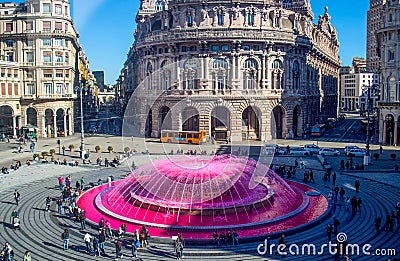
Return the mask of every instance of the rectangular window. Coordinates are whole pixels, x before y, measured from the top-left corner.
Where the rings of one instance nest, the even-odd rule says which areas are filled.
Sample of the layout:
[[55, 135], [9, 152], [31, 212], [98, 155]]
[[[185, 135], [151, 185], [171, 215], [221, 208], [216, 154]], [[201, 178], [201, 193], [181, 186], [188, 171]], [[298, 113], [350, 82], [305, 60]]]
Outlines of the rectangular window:
[[69, 54], [67, 53], [65, 53], [65, 62], [68, 63], [69, 61]]
[[57, 4], [55, 6], [55, 13], [59, 15], [63, 14], [62, 13], [62, 6]]
[[195, 46], [190, 46], [190, 51], [197, 51], [197, 47]]
[[6, 32], [12, 32], [13, 30], [13, 23], [6, 23]]
[[47, 63], [51, 63], [52, 61], [52, 56], [51, 52], [47, 51], [46, 51], [44, 52], [43, 53], [43, 62]]
[[219, 46], [217, 45], [212, 45], [212, 51], [219, 51]]
[[44, 94], [47, 95], [53, 94], [53, 88], [51, 83], [45, 83], [44, 86]]
[[42, 39], [43, 43], [43, 46], [51, 46], [51, 39], [45, 38], [46, 39]]
[[65, 47], [68, 47], [69, 45], [69, 41], [65, 39]]
[[62, 78], [63, 76], [63, 71], [61, 70], [57, 70], [56, 73], [56, 77], [58, 78]]
[[51, 5], [47, 3], [45, 3], [43, 4], [43, 8], [42, 12], [45, 13], [50, 13], [51, 11]]
[[27, 70], [26, 73], [26, 77], [29, 78], [33, 78], [33, 70]]
[[9, 47], [13, 47], [14, 45], [14, 40], [9, 39], [7, 40], [6, 41], [6, 46]]
[[2, 95], [6, 95], [6, 88], [5, 83], [1, 83], [1, 93]]
[[14, 62], [14, 53], [12, 52], [8, 52], [6, 56], [6, 61]]
[[54, 41], [54, 46], [56, 46], [61, 47], [62, 45], [62, 39], [56, 38]]
[[187, 52], [187, 47], [185, 46], [182, 47], [182, 52]]
[[11, 83], [8, 83], [8, 95], [12, 95], [12, 91], [13, 87]]
[[33, 47], [34, 43], [34, 40], [33, 39], [29, 39], [26, 41], [26, 45], [29, 47]]
[[26, 61], [29, 63], [33, 63], [34, 61], [34, 56], [33, 52], [27, 52], [26, 55]]
[[28, 95], [32, 95], [36, 93], [35, 92], [34, 85], [30, 83], [28, 85], [27, 83], [26, 93], [24, 94]]
[[67, 17], [69, 15], [68, 10], [68, 6], [65, 6], [64, 9], [64, 13]]
[[65, 32], [68, 32], [68, 23], [65, 23]]
[[51, 22], [49, 21], [43, 21], [43, 32], [50, 32], [51, 30]]
[[63, 88], [64, 90], [63, 85], [62, 83], [61, 83], [57, 83], [56, 86], [56, 94], [63, 94]]
[[57, 63], [62, 63], [63, 61], [63, 53], [61, 52], [56, 52], [55, 55], [56, 55], [55, 60]]
[[44, 70], [44, 78], [52, 78], [53, 71], [50, 69], [51, 70], [48, 69], [46, 70]]
[[26, 21], [25, 26], [26, 30], [33, 30], [33, 22], [31, 21]]
[[227, 45], [222, 45], [221, 50], [224, 51], [229, 51], [229, 46]]
[[67, 94], [69, 93], [69, 83], [65, 83], [64, 88], [64, 93]]
[[57, 31], [61, 31], [62, 29], [62, 23], [60, 22], [56, 22], [55, 25], [55, 30]]
[[18, 83], [14, 83], [14, 95], [19, 95], [19, 87]]

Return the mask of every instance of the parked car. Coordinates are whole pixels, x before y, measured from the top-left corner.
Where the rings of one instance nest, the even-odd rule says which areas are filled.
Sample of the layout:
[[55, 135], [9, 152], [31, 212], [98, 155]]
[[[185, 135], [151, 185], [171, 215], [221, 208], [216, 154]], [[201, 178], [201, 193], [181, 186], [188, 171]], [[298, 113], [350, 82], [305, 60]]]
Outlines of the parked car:
[[307, 156], [311, 154], [303, 148], [299, 147], [291, 147], [290, 150], [289, 155], [298, 156]]
[[310, 155], [314, 154], [318, 154], [321, 149], [321, 147], [320, 149], [317, 145], [313, 144], [308, 144], [304, 146], [304, 149], [308, 152], [309, 152]]
[[362, 157], [366, 155], [366, 151], [363, 149], [357, 148], [359, 149], [352, 149], [347, 152], [347, 155], [351, 155], [350, 154], [354, 156], [355, 157]]
[[285, 152], [282, 148], [275, 144], [265, 144], [264, 149], [264, 154], [267, 155], [281, 155], [285, 153]]
[[346, 154], [350, 151], [348, 150], [357, 149], [361, 149], [357, 146], [353, 145], [354, 146], [346, 146], [344, 150], [344, 151]]
[[339, 156], [340, 154], [341, 153], [337, 150], [330, 148], [322, 148], [319, 152], [320, 155], [325, 156]]

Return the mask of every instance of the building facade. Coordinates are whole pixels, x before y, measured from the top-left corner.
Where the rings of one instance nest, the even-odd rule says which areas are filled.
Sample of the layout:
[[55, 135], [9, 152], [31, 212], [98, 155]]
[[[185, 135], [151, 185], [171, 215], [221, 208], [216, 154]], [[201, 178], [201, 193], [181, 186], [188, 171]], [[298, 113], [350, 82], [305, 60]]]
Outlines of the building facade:
[[38, 137], [55, 137], [59, 135], [71, 135], [73, 131], [73, 103], [74, 95], [73, 88], [77, 78], [76, 64], [77, 46], [77, 34], [70, 15], [70, 3], [66, 0], [33, 0], [21, 4], [11, 3], [0, 3], [0, 67], [1, 71], [0, 80], [1, 89], [0, 96], [0, 133], [16, 136], [21, 128], [27, 125], [38, 127]]
[[381, 68], [380, 103], [379, 101], [380, 117], [380, 136], [379, 141], [384, 144], [389, 145], [398, 145], [400, 136], [399, 130], [400, 110], [400, 44], [400, 5], [399, 1], [387, 1], [382, 10], [382, 27], [376, 31], [378, 43], [378, 47], [380, 58]]
[[[371, 86], [379, 84], [379, 74], [369, 73], [364, 72], [362, 73], [355, 73], [354, 68], [347, 73], [342, 73], [341, 76], [340, 94], [341, 100], [340, 104], [341, 110], [346, 111], [360, 111], [362, 112], [366, 110], [366, 104], [367, 88]], [[371, 106], [374, 107], [376, 106], [376, 102], [375, 95], [372, 95], [373, 99], [372, 100]]]
[[379, 73], [380, 63], [380, 56], [378, 52], [378, 46], [377, 42], [376, 33], [381, 27], [383, 22], [382, 9], [387, 0], [370, 0], [370, 8], [367, 13], [367, 45], [366, 56], [367, 70], [368, 72]]
[[331, 24], [328, 9], [318, 19], [318, 25], [312, 22], [314, 17], [308, 0], [226, 1], [168, 1], [142, 0], [136, 19], [138, 24], [135, 34], [135, 41], [131, 48], [118, 81], [126, 102], [132, 96], [126, 115], [133, 113], [134, 123], [141, 135], [159, 137], [161, 129], [188, 130], [205, 130], [210, 137], [218, 130], [224, 129], [233, 142], [250, 139], [265, 140], [302, 136], [313, 125], [327, 118], [336, 117], [338, 112], [338, 83], [341, 64], [338, 55], [339, 44], [336, 30]]

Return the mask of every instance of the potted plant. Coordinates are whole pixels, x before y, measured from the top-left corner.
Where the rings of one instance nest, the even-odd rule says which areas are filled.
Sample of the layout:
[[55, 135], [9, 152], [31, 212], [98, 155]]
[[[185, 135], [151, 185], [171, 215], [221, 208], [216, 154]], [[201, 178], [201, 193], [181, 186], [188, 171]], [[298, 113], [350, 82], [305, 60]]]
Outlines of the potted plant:
[[70, 143], [69, 148], [71, 152], [74, 151], [74, 146], [75, 145], [71, 144]]
[[375, 161], [377, 161], [379, 157], [379, 154], [378, 153], [374, 153], [373, 157]]
[[50, 149], [50, 153], [53, 158], [55, 155], [55, 149]]
[[113, 151], [113, 147], [112, 146], [108, 146], [107, 151], [108, 149], [109, 153], [112, 153]]
[[101, 148], [100, 147], [98, 144], [96, 147], [95, 145], [95, 149], [96, 153], [100, 153]]
[[43, 159], [46, 159], [48, 155], [48, 152], [47, 151], [43, 151], [41, 154]]
[[393, 152], [390, 156], [390, 157], [393, 162], [396, 158], [396, 154], [394, 153]]

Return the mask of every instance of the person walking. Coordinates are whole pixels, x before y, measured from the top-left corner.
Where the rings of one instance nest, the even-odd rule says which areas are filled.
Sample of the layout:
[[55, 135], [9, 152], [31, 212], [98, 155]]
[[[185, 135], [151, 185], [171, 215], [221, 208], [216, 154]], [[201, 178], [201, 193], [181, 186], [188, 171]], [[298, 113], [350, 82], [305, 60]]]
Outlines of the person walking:
[[139, 235], [138, 229], [136, 229], [134, 235], [133, 234], [132, 245], [132, 255], [133, 257], [137, 257], [137, 250], [140, 246]]
[[61, 236], [61, 237], [63, 241], [63, 248], [64, 250], [68, 250], [69, 242], [70, 235], [69, 234], [69, 230], [67, 229], [65, 229]]
[[185, 245], [185, 241], [181, 233], [178, 235], [178, 237], [181, 243], [180, 253], [180, 257], [183, 258], [184, 256], [183, 250], [184, 250]]
[[14, 193], [14, 197], [17, 207], [19, 204], [20, 198], [21, 196], [18, 190], [15, 190]]
[[99, 241], [97, 237], [94, 237], [93, 240], [93, 255], [96, 256], [100, 256], [99, 245]]
[[81, 224], [81, 230], [85, 230], [86, 228], [86, 211], [84, 210], [80, 210], [79, 215], [79, 220]]
[[176, 260], [180, 260], [181, 258], [181, 249], [183, 248], [182, 243], [179, 238], [179, 235], [175, 241], [175, 247], [174, 245], [176, 256]]
[[51, 200], [52, 200], [50, 196], [46, 197], [46, 204], [45, 211], [50, 212]]
[[84, 177], [81, 177], [80, 182], [81, 186], [80, 190], [81, 189], [83, 192], [85, 183]]
[[58, 215], [59, 213], [61, 216], [62, 212], [62, 204], [63, 206], [61, 197], [58, 197], [56, 201], [58, 211]]
[[87, 232], [84, 236], [84, 241], [86, 245], [86, 250], [89, 255], [90, 255], [92, 250], [91, 247], [91, 241], [93, 237]]
[[343, 185], [340, 189], [340, 193], [339, 191], [340, 195], [340, 201], [343, 201], [344, 200], [344, 196], [346, 192], [345, 191]]
[[332, 176], [332, 185], [336, 185], [336, 180], [337, 176], [335, 171]]
[[31, 256], [30, 251], [26, 251], [23, 258], [23, 261], [31, 261]]
[[12, 248], [8, 242], [6, 242], [3, 249], [4, 256], [3, 259], [5, 261], [12, 261], [14, 257], [14, 252]]
[[375, 227], [377, 236], [378, 235], [380, 234], [381, 220], [380, 216], [379, 218], [378, 216], [375, 221]]
[[383, 152], [383, 148], [381, 144], [379, 149], [380, 153], [381, 155]]
[[104, 246], [106, 239], [106, 237], [102, 229], [99, 232], [98, 240], [99, 246], [100, 251], [101, 255], [105, 255], [105, 251]]
[[328, 224], [326, 227], [327, 234], [328, 240], [328, 242], [331, 242], [331, 237], [333, 228], [332, 224]]
[[356, 179], [355, 183], [356, 193], [358, 193], [360, 189], [360, 183], [359, 179]]
[[123, 258], [122, 249], [122, 242], [120, 240], [116, 239], [115, 238], [114, 245], [115, 243], [116, 258]]

